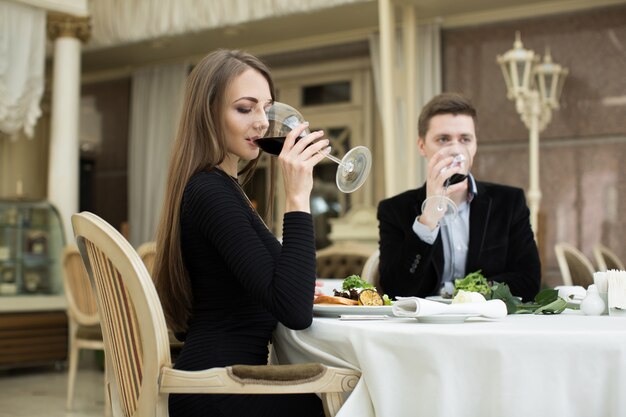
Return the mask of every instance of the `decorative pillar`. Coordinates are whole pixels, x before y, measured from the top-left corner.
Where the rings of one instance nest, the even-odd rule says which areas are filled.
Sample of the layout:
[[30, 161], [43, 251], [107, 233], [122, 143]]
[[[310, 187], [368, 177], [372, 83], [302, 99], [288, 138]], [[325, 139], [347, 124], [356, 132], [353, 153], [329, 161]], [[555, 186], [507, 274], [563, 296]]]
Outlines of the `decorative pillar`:
[[423, 181], [422, 175], [420, 175], [421, 165], [421, 161], [418, 161], [417, 132], [418, 112], [416, 95], [417, 91], [418, 69], [416, 64], [417, 60], [417, 20], [416, 7], [411, 4], [403, 5], [403, 34], [405, 86], [403, 93], [406, 105], [405, 138], [402, 138], [404, 142], [404, 151], [407, 157], [407, 162], [408, 172], [404, 179], [403, 188], [408, 189], [416, 188], [422, 185]]
[[385, 170], [385, 196], [388, 197], [395, 195], [398, 188], [398, 178], [396, 174], [396, 144], [398, 140], [395, 136], [395, 128], [396, 116], [394, 112], [394, 103], [395, 93], [393, 75], [394, 77], [394, 68], [395, 56], [394, 52], [395, 44], [395, 13], [393, 0], [378, 0], [380, 36], [380, 62], [382, 106], [381, 110], [383, 134], [384, 162]]
[[54, 43], [51, 122], [48, 176], [48, 199], [59, 211], [62, 219], [67, 242], [74, 242], [70, 216], [78, 211], [79, 171], [79, 111], [80, 89], [81, 44], [89, 38], [91, 29], [88, 17], [78, 17], [65, 14], [49, 13], [47, 28], [49, 37]]

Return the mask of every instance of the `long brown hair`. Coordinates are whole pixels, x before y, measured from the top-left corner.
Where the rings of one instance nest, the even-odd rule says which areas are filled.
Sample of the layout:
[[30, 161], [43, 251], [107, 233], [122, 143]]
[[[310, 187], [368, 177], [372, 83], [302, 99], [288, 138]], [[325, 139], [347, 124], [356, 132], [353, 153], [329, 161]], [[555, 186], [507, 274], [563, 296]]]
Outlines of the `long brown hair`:
[[[187, 79], [185, 96], [176, 139], [172, 150], [164, 202], [157, 234], [157, 250], [154, 268], [154, 280], [163, 308], [168, 325], [173, 331], [180, 332], [186, 331], [191, 312], [192, 298], [191, 284], [182, 257], [180, 238], [180, 211], [183, 193], [190, 178], [198, 172], [213, 169], [225, 159], [227, 152], [223, 123], [224, 97], [227, 88], [234, 78], [251, 68], [262, 74], [269, 84], [272, 99], [275, 99], [274, 84], [268, 69], [259, 59], [245, 52], [229, 50], [217, 50], [204, 57], [194, 68]], [[252, 174], [258, 158], [246, 164], [240, 173], [248, 179]]]

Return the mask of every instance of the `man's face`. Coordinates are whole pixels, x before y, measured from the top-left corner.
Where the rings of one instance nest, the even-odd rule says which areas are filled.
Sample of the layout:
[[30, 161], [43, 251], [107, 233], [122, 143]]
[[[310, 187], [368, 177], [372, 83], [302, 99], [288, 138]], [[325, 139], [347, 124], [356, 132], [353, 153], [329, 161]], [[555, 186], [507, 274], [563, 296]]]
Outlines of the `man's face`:
[[445, 147], [455, 145], [466, 146], [470, 159], [468, 167], [470, 170], [477, 148], [477, 143], [473, 118], [470, 116], [461, 114], [457, 115], [451, 114], [440, 114], [431, 118], [428, 129], [424, 138], [420, 137], [418, 140], [418, 147], [420, 152], [427, 160], [431, 159], [433, 155]]

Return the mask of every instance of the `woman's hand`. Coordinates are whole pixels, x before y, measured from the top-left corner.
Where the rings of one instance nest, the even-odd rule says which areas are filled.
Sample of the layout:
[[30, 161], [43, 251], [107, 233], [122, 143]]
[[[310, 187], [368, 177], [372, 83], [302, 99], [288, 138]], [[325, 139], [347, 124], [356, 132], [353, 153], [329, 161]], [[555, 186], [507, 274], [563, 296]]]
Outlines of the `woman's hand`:
[[296, 138], [309, 126], [306, 122], [293, 129], [287, 136], [278, 159], [283, 174], [286, 196], [286, 211], [301, 211], [310, 213], [310, 195], [313, 185], [313, 167], [323, 159], [325, 154], [330, 151], [328, 139], [319, 140], [323, 137], [324, 131], [317, 131], [307, 135], [296, 142]]
[[319, 295], [324, 295], [322, 291], [324, 286], [324, 283], [316, 280], [315, 284], [315, 288], [314, 297], [321, 296]]

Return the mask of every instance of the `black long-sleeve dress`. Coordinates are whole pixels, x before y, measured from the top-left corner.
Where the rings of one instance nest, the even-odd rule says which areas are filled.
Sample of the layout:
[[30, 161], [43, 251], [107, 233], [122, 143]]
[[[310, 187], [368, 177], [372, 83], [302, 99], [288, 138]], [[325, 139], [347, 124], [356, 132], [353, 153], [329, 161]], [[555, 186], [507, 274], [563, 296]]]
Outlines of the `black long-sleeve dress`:
[[[192, 314], [184, 346], [174, 366], [183, 370], [199, 370], [236, 364], [258, 365], [267, 363], [269, 340], [278, 320], [291, 329], [304, 329], [311, 325], [316, 267], [313, 225], [311, 215], [303, 212], [289, 212], [284, 215], [283, 246], [279, 243], [255, 212], [234, 178], [218, 169], [193, 175], [185, 188], [181, 209], [181, 244], [184, 261], [189, 273], [193, 294]], [[321, 403], [316, 395], [190, 395], [170, 395], [169, 408], [171, 417], [210, 416], [323, 416]]]

